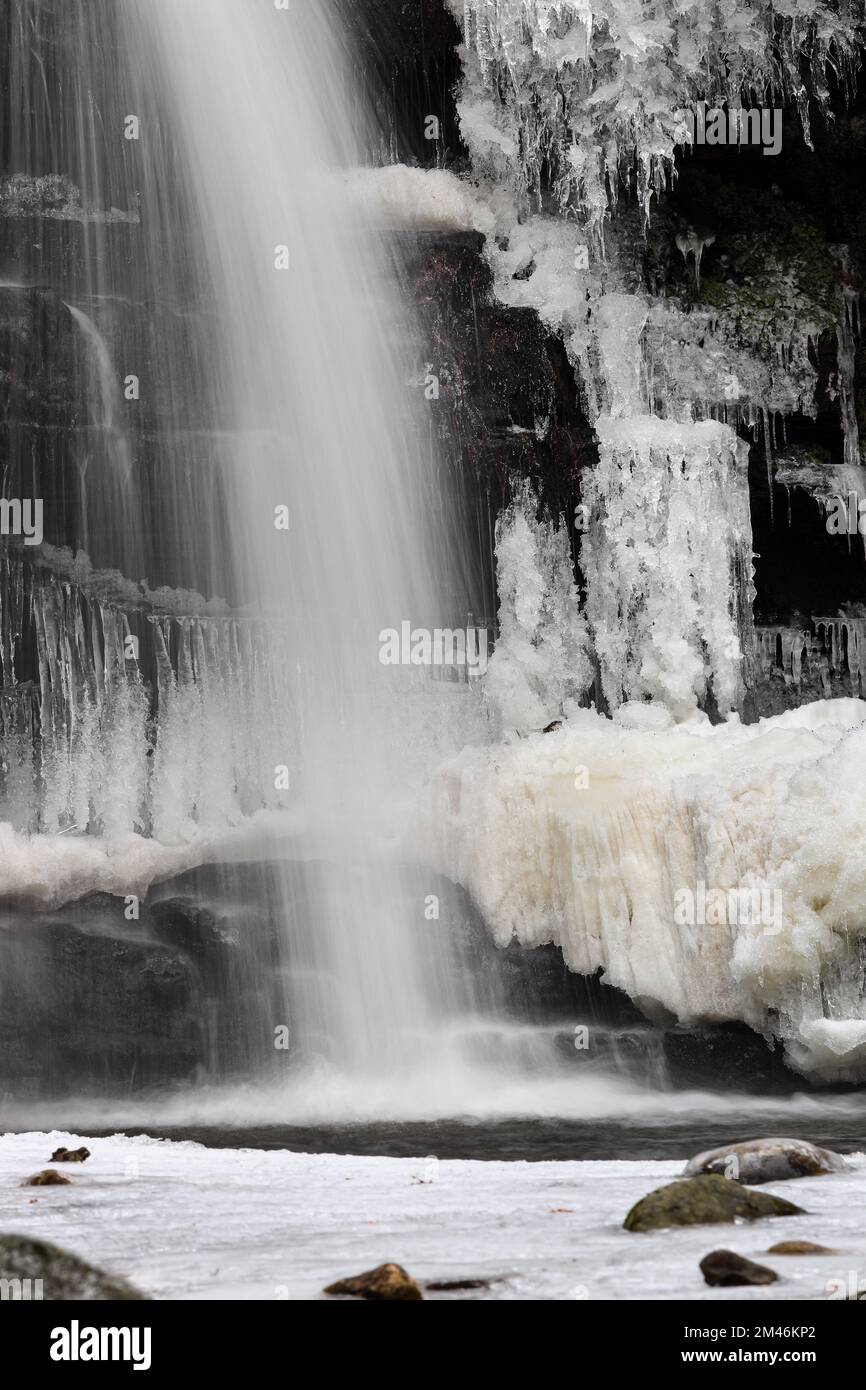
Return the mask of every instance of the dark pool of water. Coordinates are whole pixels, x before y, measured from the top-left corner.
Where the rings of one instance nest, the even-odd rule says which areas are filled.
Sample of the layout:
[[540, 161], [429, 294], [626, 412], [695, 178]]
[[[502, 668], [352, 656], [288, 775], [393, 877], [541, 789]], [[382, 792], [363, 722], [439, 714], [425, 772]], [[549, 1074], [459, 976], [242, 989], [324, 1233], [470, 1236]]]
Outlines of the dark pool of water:
[[[442, 1159], [560, 1160], [673, 1159], [735, 1141], [773, 1135], [805, 1139], [845, 1153], [866, 1149], [866, 1118], [829, 1116], [793, 1117], [781, 1123], [777, 1111], [763, 1119], [760, 1112], [752, 1111], [740, 1117], [728, 1115], [718, 1122], [702, 1118], [697, 1122], [670, 1118], [663, 1125], [604, 1120], [580, 1121], [550, 1118], [472, 1122], [459, 1119], [430, 1122], [383, 1122], [352, 1125], [265, 1125], [242, 1127], [189, 1125], [124, 1128], [124, 1133], [193, 1141], [214, 1148], [286, 1149], [299, 1152], [414, 1157], [434, 1155]], [[118, 1132], [117, 1128], [85, 1131], [95, 1137]]]

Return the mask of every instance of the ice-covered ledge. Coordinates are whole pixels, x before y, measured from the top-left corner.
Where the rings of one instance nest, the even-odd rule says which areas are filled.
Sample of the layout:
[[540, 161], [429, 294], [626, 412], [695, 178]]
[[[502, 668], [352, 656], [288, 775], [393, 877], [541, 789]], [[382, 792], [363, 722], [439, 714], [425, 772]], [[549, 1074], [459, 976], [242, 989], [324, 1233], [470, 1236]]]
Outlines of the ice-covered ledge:
[[866, 704], [856, 700], [821, 701], [747, 727], [735, 719], [714, 727], [702, 715], [676, 727], [659, 705], [624, 705], [613, 721], [579, 709], [557, 730], [482, 749], [467, 749], [442, 769], [434, 784], [424, 830], [435, 866], [466, 887], [501, 946], [515, 936], [526, 945], [559, 942], [570, 969], [587, 974], [603, 969], [606, 980], [649, 1008], [664, 1008], [683, 1022], [737, 1020], [783, 1042], [791, 1065], [818, 1080], [861, 1080], [866, 1073], [866, 1015], [860, 986], [866, 918], [866, 790], [861, 773], [866, 752]]

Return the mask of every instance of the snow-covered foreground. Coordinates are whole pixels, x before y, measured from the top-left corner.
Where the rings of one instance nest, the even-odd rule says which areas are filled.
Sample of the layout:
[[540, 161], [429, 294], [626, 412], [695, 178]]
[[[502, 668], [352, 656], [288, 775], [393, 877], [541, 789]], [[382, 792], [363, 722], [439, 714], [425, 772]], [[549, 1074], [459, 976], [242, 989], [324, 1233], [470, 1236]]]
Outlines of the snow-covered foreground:
[[[483, 1162], [304, 1155], [285, 1151], [213, 1150], [194, 1144], [118, 1136], [100, 1140], [57, 1131], [0, 1137], [0, 1231], [47, 1238], [124, 1277], [154, 1297], [176, 1299], [317, 1299], [326, 1283], [388, 1261], [402, 1262], [419, 1281], [480, 1277], [495, 1279], [488, 1289], [432, 1297], [503, 1299], [827, 1299], [829, 1281], [866, 1278], [866, 1156], [858, 1155], [844, 1174], [768, 1185], [761, 1190], [789, 1197], [809, 1214], [739, 1226], [710, 1226], [640, 1235], [623, 1231], [622, 1220], [636, 1199], [680, 1173], [681, 1162]], [[697, 1268], [701, 1256], [723, 1246], [776, 1268], [780, 1283], [767, 1288], [711, 1290]], [[47, 1165], [55, 1146], [78, 1147], [83, 1142], [92, 1150], [88, 1163], [67, 1168], [74, 1186], [32, 1189], [18, 1187], [22, 1179]], [[818, 1257], [765, 1256], [769, 1245], [795, 1237], [834, 1247], [838, 1254]]]

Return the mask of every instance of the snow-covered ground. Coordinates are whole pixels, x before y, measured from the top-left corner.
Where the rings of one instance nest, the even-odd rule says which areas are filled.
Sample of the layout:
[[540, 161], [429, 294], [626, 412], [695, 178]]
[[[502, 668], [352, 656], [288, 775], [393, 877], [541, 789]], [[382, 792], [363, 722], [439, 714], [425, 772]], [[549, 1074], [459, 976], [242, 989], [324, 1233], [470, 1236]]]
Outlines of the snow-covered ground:
[[[762, 1190], [789, 1197], [809, 1214], [735, 1226], [712, 1226], [635, 1235], [621, 1229], [625, 1213], [640, 1196], [678, 1175], [684, 1162], [487, 1162], [297, 1154], [285, 1151], [230, 1150], [119, 1135], [101, 1140], [58, 1131], [0, 1137], [0, 1230], [54, 1241], [130, 1281], [153, 1297], [176, 1299], [317, 1299], [324, 1285], [386, 1261], [402, 1262], [419, 1281], [479, 1276], [496, 1280], [487, 1289], [437, 1297], [501, 1299], [825, 1299], [831, 1280], [866, 1279], [866, 1156], [856, 1156], [845, 1174], [766, 1185]], [[776, 1268], [779, 1283], [766, 1288], [711, 1290], [697, 1268], [701, 1256], [723, 1246]], [[90, 1161], [67, 1168], [73, 1187], [20, 1188], [20, 1180], [47, 1166], [55, 1146], [90, 1147]], [[820, 1257], [766, 1256], [767, 1248], [778, 1241], [797, 1238], [831, 1246], [839, 1253]]]

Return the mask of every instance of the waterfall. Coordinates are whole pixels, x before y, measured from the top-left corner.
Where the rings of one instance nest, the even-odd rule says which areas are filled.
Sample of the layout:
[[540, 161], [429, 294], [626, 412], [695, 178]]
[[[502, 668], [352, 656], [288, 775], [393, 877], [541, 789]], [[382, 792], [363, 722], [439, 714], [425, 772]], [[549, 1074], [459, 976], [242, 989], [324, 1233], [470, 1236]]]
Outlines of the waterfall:
[[[503, 1075], [483, 1022], [494, 1007], [508, 1013], [507, 972], [466, 929], [477, 904], [498, 947], [556, 945], [574, 973], [597, 973], [664, 1021], [736, 1020], [784, 1043], [796, 1065], [834, 1079], [856, 1073], [866, 1052], [855, 986], [861, 967], [860, 897], [830, 831], [837, 762], [846, 780], [863, 738], [859, 705], [865, 672], [862, 610], [755, 626], [748, 432], [763, 445], [771, 508], [777, 424], [794, 415], [817, 418], [818, 341], [835, 331], [844, 479], [860, 474], [855, 373], [859, 324], [854, 293], [775, 266], [773, 324], [731, 300], [714, 274], [714, 230], [670, 223], [666, 262], [650, 274], [637, 248], [691, 141], [685, 110], [701, 98], [740, 109], [744, 94], [782, 93], [811, 141], [811, 106], [830, 107], [822, 72], [832, 61], [842, 95], [855, 74], [854, 0], [821, 0], [812, 16], [732, 1], [715, 23], [696, 6], [565, 0], [447, 0], [465, 26], [460, 118], [473, 176], [362, 168], [381, 143], [361, 112], [336, 4], [256, 0], [10, 0], [10, 62], [16, 75], [5, 147], [15, 173], [0, 184], [0, 211], [10, 222], [0, 288], [20, 356], [21, 417], [8, 432], [6, 491], [47, 500], [45, 544], [33, 555], [14, 537], [2, 550], [0, 836], [11, 847], [3, 887], [53, 906], [100, 887], [120, 897], [207, 861], [266, 860], [280, 942], [246, 943], [244, 1008], [265, 976], [267, 1006], [248, 1028], [250, 1058], [286, 1020], [291, 1044], [281, 1097], [386, 1083], [402, 1096]], [[546, 514], [528, 480], [515, 488], [495, 527], [501, 627], [488, 676], [434, 656], [472, 633], [484, 556], [466, 558], [468, 519], [487, 529], [498, 459], [470, 507], [434, 454], [448, 427], [423, 412], [432, 370], [404, 294], [405, 245], [382, 231], [397, 206], [428, 196], [443, 229], [462, 217], [485, 237], [483, 290], [559, 339], [598, 455], [573, 464], [587, 526]], [[716, 937], [680, 930], [673, 903], [699, 883], [735, 905], [741, 892], [785, 894], [771, 923], [725, 919]], [[746, 725], [757, 679], [827, 697], [764, 727]], [[532, 423], [500, 403], [501, 431], [533, 436]], [[533, 434], [552, 429], [554, 385]], [[521, 1036], [512, 1055], [542, 1055]], [[696, 302], [715, 282], [718, 303]]]
[[[460, 577], [461, 516], [430, 456], [429, 427], [410, 365], [423, 358], [400, 291], [400, 249], [355, 215], [345, 179], [377, 141], [360, 114], [335, 5], [262, 5], [253, 0], [96, 0], [82, 7], [12, 0], [8, 35], [13, 83], [0, 207], [16, 231], [36, 219], [42, 235], [14, 235], [0, 290], [21, 328], [21, 376], [38, 384], [49, 413], [11, 433], [4, 472], [7, 493], [46, 498], [45, 544], [34, 554], [11, 538], [3, 556], [0, 806], [11, 827], [3, 889], [54, 905], [99, 887], [123, 897], [192, 864], [246, 852], [278, 864], [274, 901], [285, 947], [271, 994], [275, 1016], [254, 1023], [266, 1036], [288, 1019], [292, 1057], [358, 1074], [414, 1074], [431, 1060], [433, 1025], [470, 1008], [473, 989], [454, 966], [454, 923], [437, 926], [442, 884], [401, 842], [406, 804], [479, 704], [470, 689], [382, 659], [382, 632], [461, 630], [473, 605]], [[272, 968], [271, 945], [261, 944], [259, 969]]]
[[[446, 523], [435, 533], [427, 512], [423, 459], [401, 361], [407, 338], [387, 251], [347, 210], [339, 174], [363, 155], [365, 132], [355, 129], [338, 35], [329, 5], [293, 6], [290, 12], [230, 0], [121, 4], [121, 29], [140, 83], [142, 222], [170, 256], [168, 228], [154, 229], [167, 184], [182, 184], [187, 204], [187, 242], [210, 296], [212, 316], [203, 364], [213, 425], [229, 437], [222, 473], [228, 519], [224, 587], [266, 623], [265, 663], [281, 652], [283, 678], [271, 681], [272, 714], [279, 744], [251, 764], [246, 775], [267, 802], [277, 781], [290, 817], [303, 824], [303, 856], [324, 866], [300, 900], [287, 867], [282, 904], [288, 934], [300, 943], [302, 965], [288, 982], [292, 1041], [301, 1054], [323, 1053], [349, 1070], [407, 1066], [430, 1056], [424, 1033], [439, 1002], [412, 944], [425, 917], [423, 883], [408, 893], [401, 870], [389, 868], [381, 846], [392, 830], [377, 821], [430, 758], [423, 701], [413, 701], [401, 671], [381, 664], [379, 632], [402, 624], [439, 625], [444, 611], [438, 563], [451, 548]], [[201, 704], [182, 717], [171, 710], [182, 697], [189, 653], [162, 700], [178, 731], [156, 748], [159, 787], [184, 777], [183, 765], [215, 766], [206, 805], [232, 815], [230, 786], [220, 786], [220, 766], [235, 729], [250, 719], [241, 691], [226, 702], [199, 681]], [[255, 670], [247, 654], [237, 670]]]

